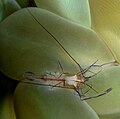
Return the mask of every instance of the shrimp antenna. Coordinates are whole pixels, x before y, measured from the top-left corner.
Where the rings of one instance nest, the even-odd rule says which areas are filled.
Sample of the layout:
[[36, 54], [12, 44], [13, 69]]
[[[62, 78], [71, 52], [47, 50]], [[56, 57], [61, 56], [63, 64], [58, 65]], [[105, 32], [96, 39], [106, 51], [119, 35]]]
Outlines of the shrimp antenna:
[[37, 23], [50, 35], [62, 48], [64, 51], [65, 52], [66, 52], [69, 57], [77, 64], [81, 72], [83, 70], [79, 63], [74, 59], [74, 58], [64, 47], [57, 39], [54, 35], [49, 32], [38, 20], [37, 18], [36, 20], [36, 18], [28, 8], [28, 11]]

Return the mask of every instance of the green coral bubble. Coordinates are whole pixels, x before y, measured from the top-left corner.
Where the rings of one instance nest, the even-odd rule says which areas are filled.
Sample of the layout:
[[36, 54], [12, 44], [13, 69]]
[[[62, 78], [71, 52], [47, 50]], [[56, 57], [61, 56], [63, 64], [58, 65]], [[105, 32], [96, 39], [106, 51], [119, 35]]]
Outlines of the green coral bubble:
[[120, 76], [119, 72], [120, 70], [120, 66], [113, 66], [115, 67], [111, 66], [113, 67], [108, 67], [105, 69], [97, 76], [92, 79], [93, 84], [95, 89], [96, 89], [100, 92], [101, 92], [111, 87], [112, 89], [112, 91], [105, 95], [101, 97], [91, 100], [88, 101], [88, 105], [89, 103], [95, 111], [100, 115], [108, 115], [108, 116], [110, 115], [119, 113], [120, 109], [120, 100], [119, 102], [120, 98], [119, 94], [120, 82], [119, 78]]
[[16, 11], [20, 9], [20, 7], [16, 1], [14, 0], [1, 0], [0, 3], [0, 21], [4, 20], [4, 19]]
[[94, 29], [100, 37], [105, 43], [111, 51], [111, 52], [115, 58], [117, 62], [120, 62], [120, 27], [119, 29], [120, 23], [120, 17], [119, 13], [120, 9], [120, 1], [116, 0], [101, 0], [97, 1], [93, 0], [89, 0], [90, 5], [91, 17], [91, 22], [92, 20], [91, 25], [93, 30]]
[[75, 96], [74, 93], [66, 89], [61, 89], [55, 88], [51, 89], [51, 87], [37, 86], [32, 85], [30, 84], [26, 84], [20, 83], [17, 88], [15, 94], [15, 99], [14, 99], [16, 115], [20, 119], [27, 119], [25, 118], [34, 119], [38, 118], [45, 119], [74, 119], [72, 118], [81, 119], [99, 119], [97, 115], [90, 107], [86, 102], [82, 102], [79, 98], [80, 97]]
[[[56, 70], [58, 66], [57, 64], [58, 60], [60, 61], [66, 71], [69, 72], [75, 73], [79, 71], [79, 68], [73, 60], [69, 57], [55, 40], [40, 26], [29, 12], [28, 9], [24, 9], [17, 12], [10, 16], [6, 19], [0, 24], [0, 57], [1, 55], [0, 62], [0, 70], [6, 74], [14, 79], [19, 79], [17, 80], [23, 79], [23, 75], [26, 71], [30, 71], [40, 74], [38, 75], [45, 73], [46, 70], [55, 71], [57, 71]], [[99, 59], [100, 62], [105, 62], [109, 61], [113, 59], [111, 54], [109, 51], [95, 33], [89, 29], [83, 27], [79, 25], [73, 23], [63, 18], [48, 11], [38, 8], [32, 8], [30, 9], [32, 13], [41, 23], [41, 24], [45, 26], [51, 34], [53, 34], [66, 49], [75, 59], [77, 62], [83, 66], [87, 66], [89, 65], [98, 59]]]
[[91, 22], [90, 13], [88, 0], [76, 0], [78, 1], [72, 0], [51, 0], [53, 1], [47, 0], [35, 0], [37, 6], [44, 9], [48, 10], [56, 14], [77, 23], [87, 27], [91, 27]]

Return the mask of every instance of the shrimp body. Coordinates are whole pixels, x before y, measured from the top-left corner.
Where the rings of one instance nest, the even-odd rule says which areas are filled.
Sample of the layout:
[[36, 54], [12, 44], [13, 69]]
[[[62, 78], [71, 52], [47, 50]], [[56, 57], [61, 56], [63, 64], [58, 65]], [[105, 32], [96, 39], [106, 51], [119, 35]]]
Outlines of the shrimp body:
[[84, 81], [84, 78], [82, 76], [74, 75], [72, 76], [66, 76], [65, 79], [65, 84], [71, 86], [75, 87], [76, 88], [80, 86]]

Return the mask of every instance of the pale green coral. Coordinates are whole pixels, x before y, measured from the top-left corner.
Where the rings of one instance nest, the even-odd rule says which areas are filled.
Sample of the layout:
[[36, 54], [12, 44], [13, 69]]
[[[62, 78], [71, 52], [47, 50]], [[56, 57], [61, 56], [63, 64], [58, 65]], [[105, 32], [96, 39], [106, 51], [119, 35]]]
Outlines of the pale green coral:
[[[46, 0], [35, 0], [36, 4], [39, 8], [29, 8], [30, 12], [28, 10], [28, 8], [20, 10], [7, 17], [7, 18], [0, 23], [0, 70], [9, 77], [15, 80], [24, 80], [23, 76], [26, 71], [30, 71], [35, 73], [39, 75], [45, 74], [46, 70], [55, 72], [59, 70], [57, 65], [58, 59], [66, 72], [75, 73], [79, 72], [79, 67], [77, 65], [64, 51], [60, 46], [39, 24], [34, 18], [35, 17], [50, 33], [54, 35], [65, 48], [75, 59], [83, 68], [88, 67], [89, 65], [97, 60], [99, 64], [105, 63], [116, 60], [115, 61], [119, 62], [119, 17], [120, 1], [105, 0], [107, 1], [101, 0], [97, 1], [91, 0], [90, 1], [84, 0], [79, 0], [75, 1], [71, 0], [52, 0], [54, 1]], [[14, 102], [16, 118], [23, 119], [29, 118], [30, 119], [38, 118], [49, 119], [47, 118], [56, 119], [61, 119], [67, 118], [71, 119], [76, 118], [89, 119], [87, 118], [96, 119], [119, 119], [120, 115], [119, 114], [120, 107], [119, 98], [119, 83], [120, 85], [119, 76], [119, 66], [109, 66], [103, 70], [91, 80], [93, 87], [100, 92], [102, 92], [108, 88], [112, 87], [113, 89], [110, 93], [101, 97], [84, 102], [80, 101], [78, 96], [74, 95], [74, 91], [70, 91], [66, 89], [51, 88], [27, 84], [19, 83], [15, 91], [14, 98]], [[0, 115], [1, 118], [5, 116], [5, 114], [13, 113], [13, 117], [15, 119], [14, 110], [8, 110], [9, 103], [9, 96], [6, 96], [6, 100], [0, 102], [2, 106], [1, 112], [6, 112]], [[1, 5], [2, 12], [0, 17], [2, 18], [2, 14], [5, 12]], [[27, 6], [28, 2], [27, 0], [22, 2]], [[12, 3], [16, 6], [17, 2], [13, 0]], [[89, 92], [89, 95], [93, 95], [93, 92]], [[30, 13], [31, 12], [35, 16], [33, 17]], [[20, 9], [18, 5], [16, 10]], [[5, 118], [11, 118], [9, 115]], [[9, 14], [9, 8], [8, 11]]]

